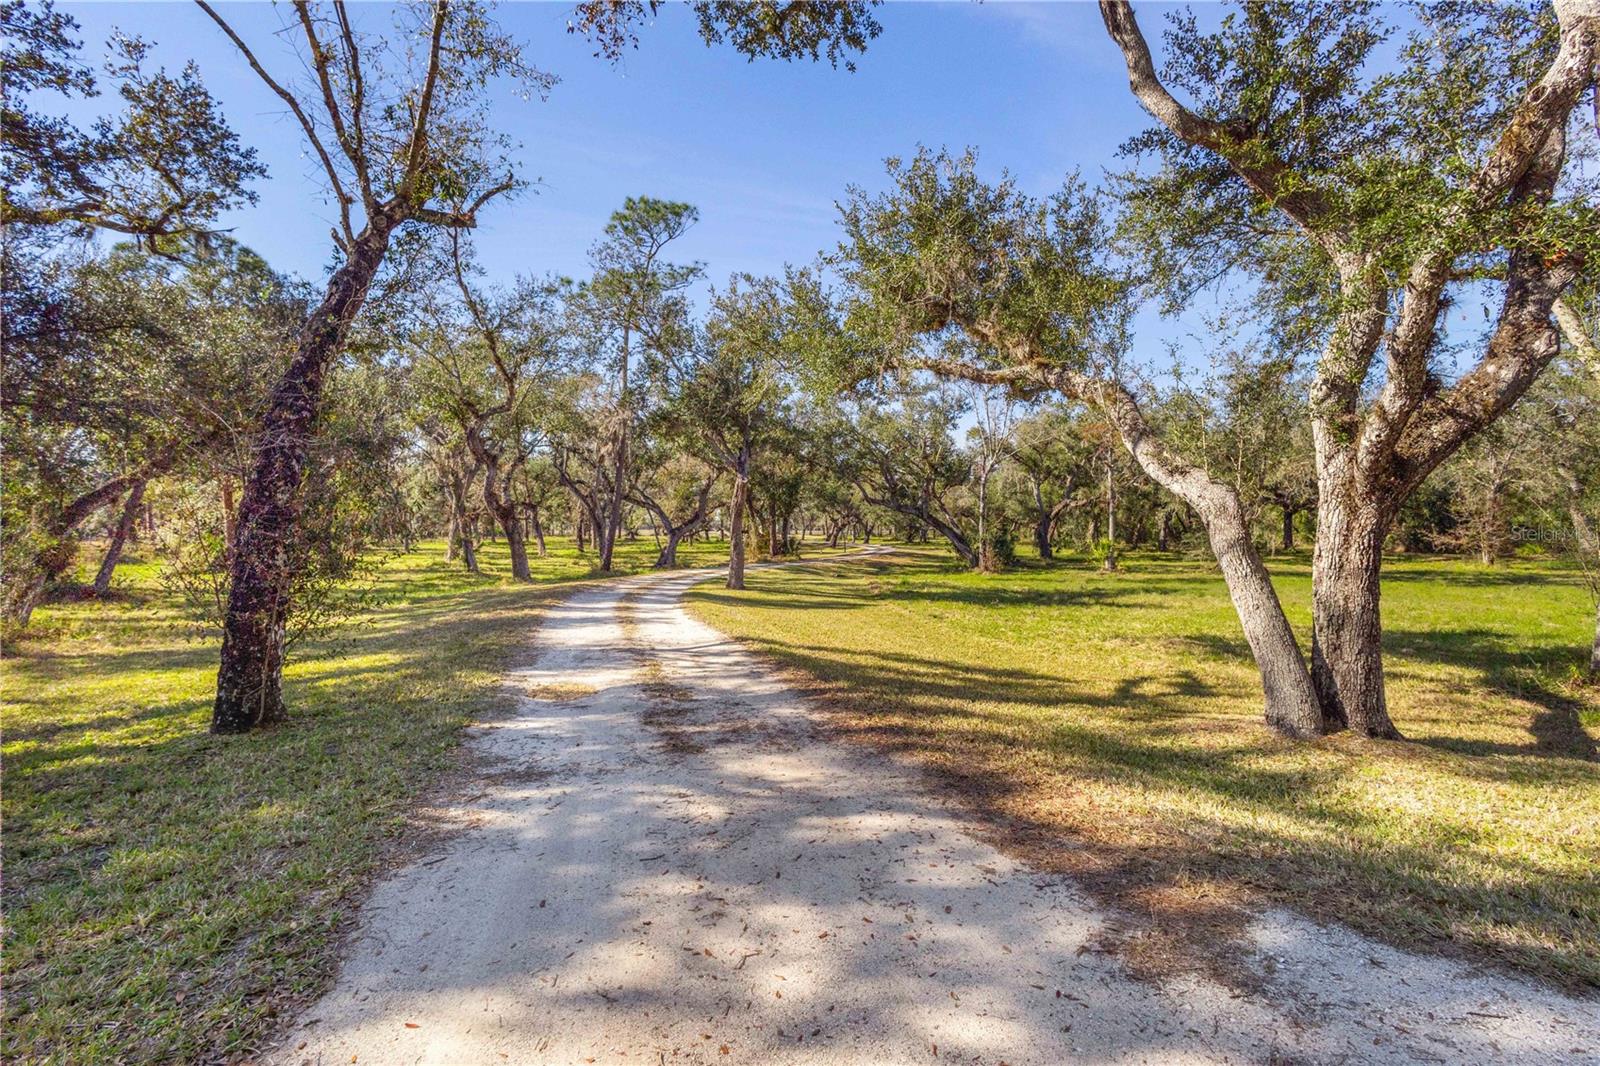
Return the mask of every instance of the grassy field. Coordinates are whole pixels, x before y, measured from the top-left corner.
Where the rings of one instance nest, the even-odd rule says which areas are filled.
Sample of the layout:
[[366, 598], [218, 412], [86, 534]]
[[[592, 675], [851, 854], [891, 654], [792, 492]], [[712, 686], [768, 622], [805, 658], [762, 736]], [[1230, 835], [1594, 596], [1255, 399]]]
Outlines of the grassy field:
[[[440, 544], [386, 562], [377, 610], [339, 636], [293, 653], [285, 676], [291, 722], [248, 737], [214, 738], [206, 733], [218, 655], [215, 640], [197, 640], [149, 562], [133, 559], [119, 570], [115, 597], [41, 607], [28, 637], [5, 651], [4, 710], [5, 1023], [0, 1060], [64, 1063], [188, 1060], [247, 1049], [287, 1008], [322, 988], [341, 932], [372, 873], [419, 829], [410, 814], [419, 796], [449, 767], [463, 724], [500, 708], [499, 678], [509, 658], [528, 645], [542, 608], [564, 584], [591, 576], [590, 563], [564, 541], [552, 541], [552, 557], [534, 561], [535, 585], [511, 585], [503, 545], [486, 545], [481, 576], [444, 563]], [[619, 546], [618, 569], [641, 571], [655, 558], [649, 539]], [[680, 562], [698, 566], [724, 557], [721, 543], [681, 547]]]
[[[1278, 901], [1318, 918], [1339, 919], [1393, 943], [1460, 954], [1574, 989], [1600, 990], [1600, 773], [1592, 737], [1600, 731], [1600, 693], [1575, 681], [1591, 634], [1593, 611], [1574, 575], [1537, 563], [1517, 563], [1491, 570], [1457, 562], [1394, 560], [1386, 568], [1384, 611], [1391, 711], [1411, 743], [1381, 744], [1340, 736], [1303, 744], [1279, 740], [1261, 724], [1259, 682], [1219, 577], [1202, 564], [1134, 555], [1120, 574], [1099, 574], [1086, 564], [1027, 565], [994, 577], [958, 571], [944, 554], [918, 551], [859, 564], [754, 572], [744, 597], [704, 584], [690, 595], [699, 616], [775, 657], [826, 699], [841, 734], [907, 758], [986, 815], [997, 836], [1038, 863], [1072, 875], [1130, 921], [1120, 949], [1134, 965], [1166, 970], [1200, 957], [1224, 976], [1234, 973], [1226, 950], [1255, 904]], [[1272, 566], [1296, 630], [1309, 634], [1309, 573], [1303, 558]]]

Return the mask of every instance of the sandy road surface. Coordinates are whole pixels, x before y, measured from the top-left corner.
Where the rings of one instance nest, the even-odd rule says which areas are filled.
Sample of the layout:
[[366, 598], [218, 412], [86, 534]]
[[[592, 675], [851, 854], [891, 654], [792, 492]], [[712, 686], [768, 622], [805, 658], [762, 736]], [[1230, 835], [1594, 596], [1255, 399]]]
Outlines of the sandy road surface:
[[1386, 1062], [1600, 1062], [1600, 1006], [1435, 958], [1417, 958], [1281, 912], [1263, 916], [1253, 931], [1268, 992], [1245, 997], [1196, 977], [1156, 987], [1129, 977], [1095, 944], [1104, 916], [1068, 883], [1033, 872], [970, 835], [963, 816], [889, 761], [812, 736], [811, 711], [747, 652], [684, 614], [679, 598], [705, 571], [588, 587], [549, 611], [529, 662], [507, 680], [527, 695], [520, 715], [479, 727], [469, 743], [490, 764], [483, 789], [461, 812], [474, 826], [381, 884], [370, 899], [335, 987], [284, 1034], [279, 1063], [737, 1063]]

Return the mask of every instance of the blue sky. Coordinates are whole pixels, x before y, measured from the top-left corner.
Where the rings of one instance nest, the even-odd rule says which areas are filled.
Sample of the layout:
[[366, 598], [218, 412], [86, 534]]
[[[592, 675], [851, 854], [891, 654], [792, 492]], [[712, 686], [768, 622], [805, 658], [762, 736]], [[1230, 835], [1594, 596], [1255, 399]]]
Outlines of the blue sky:
[[[1034, 194], [1050, 193], [1076, 167], [1094, 182], [1106, 168], [1121, 168], [1117, 147], [1151, 122], [1132, 98], [1119, 52], [1108, 39], [1094, 3], [959, 2], [889, 3], [875, 10], [884, 30], [851, 72], [821, 63], [748, 61], [728, 47], [705, 47], [686, 8], [670, 6], [640, 32], [640, 47], [615, 65], [596, 58], [588, 41], [566, 32], [571, 3], [504, 3], [496, 15], [534, 65], [561, 78], [546, 100], [524, 100], [507, 85], [491, 100], [492, 123], [519, 145], [523, 175], [539, 182], [536, 191], [484, 210], [476, 237], [483, 262], [495, 276], [585, 273], [586, 254], [611, 213], [631, 194], [687, 201], [700, 208], [701, 222], [676, 248], [677, 259], [703, 261], [713, 284], [734, 272], [773, 273], [832, 249], [838, 239], [836, 203], [850, 183], [879, 187], [885, 156], [910, 154], [918, 145], [977, 148], [991, 176], [1006, 167]], [[191, 3], [63, 3], [81, 25], [87, 59], [99, 63], [105, 38], [117, 28], [153, 42], [152, 62], [174, 67], [193, 59], [243, 141], [256, 148], [271, 174], [257, 186], [259, 203], [226, 216], [222, 223], [279, 268], [317, 279], [333, 259], [329, 232], [334, 219], [317, 169], [283, 103], [256, 78], [209, 19]], [[1219, 342], [1205, 327], [1226, 297], [1212, 294], [1171, 320], [1145, 308], [1136, 319], [1135, 358], [1158, 373], [1171, 366], [1170, 345], [1188, 367], [1203, 367]], [[273, 37], [292, 15], [284, 4], [222, 3], [226, 16], [273, 71], [290, 78], [301, 72], [291, 48]], [[1156, 44], [1172, 4], [1139, 3], [1145, 34]], [[354, 6], [357, 24], [382, 30], [392, 11], [377, 3]], [[1478, 304], [1464, 299], [1449, 324], [1477, 328]], [[1201, 22], [1216, 20], [1220, 8], [1200, 3]]]
[[[523, 101], [507, 89], [493, 103], [494, 122], [520, 144], [525, 176], [542, 179], [537, 193], [485, 210], [478, 239], [484, 262], [496, 273], [582, 273], [587, 250], [624, 196], [645, 194], [695, 203], [703, 220], [677, 250], [680, 258], [704, 260], [713, 281], [735, 271], [774, 272], [787, 262], [804, 263], [837, 241], [835, 202], [849, 183], [878, 184], [884, 157], [926, 146], [978, 147], [986, 170], [1010, 169], [1032, 192], [1048, 193], [1076, 166], [1092, 178], [1115, 161], [1116, 146], [1147, 123], [1126, 87], [1121, 61], [1092, 4], [960, 3], [889, 4], [877, 10], [884, 29], [852, 73], [823, 64], [747, 61], [727, 47], [706, 48], [686, 11], [670, 7], [641, 32], [640, 47], [615, 66], [593, 57], [591, 45], [565, 31], [569, 3], [517, 3], [499, 9], [500, 22], [526, 44], [529, 59], [562, 79], [546, 101]], [[315, 278], [329, 261], [332, 214], [296, 127], [283, 106], [237, 58], [214, 25], [190, 3], [70, 4], [92, 57], [113, 28], [137, 33], [155, 43], [154, 61], [172, 66], [194, 58], [234, 127], [270, 168], [257, 205], [224, 219], [238, 237], [280, 267]], [[271, 37], [289, 15], [284, 5], [224, 4], [223, 11], [273, 70], [289, 70], [290, 51]], [[361, 22], [380, 26], [388, 15], [375, 5], [358, 10]], [[1148, 29], [1160, 27], [1160, 6], [1140, 6]]]

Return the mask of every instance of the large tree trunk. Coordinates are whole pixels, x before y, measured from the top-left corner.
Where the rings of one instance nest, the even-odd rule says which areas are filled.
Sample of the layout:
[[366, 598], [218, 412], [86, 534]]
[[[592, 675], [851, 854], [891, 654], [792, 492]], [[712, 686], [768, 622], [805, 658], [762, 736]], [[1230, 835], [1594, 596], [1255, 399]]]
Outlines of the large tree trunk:
[[672, 569], [678, 566], [676, 554], [679, 543], [686, 537], [692, 538], [696, 532], [704, 526], [709, 515], [709, 499], [711, 490], [715, 482], [715, 478], [703, 483], [697, 491], [695, 510], [681, 522], [674, 523], [670, 514], [654, 500], [644, 495], [645, 505], [651, 512], [655, 520], [652, 525], [658, 530], [664, 526], [668, 539], [659, 549], [657, 559], [653, 565], [653, 569]]
[[513, 580], [531, 581], [523, 530], [516, 506], [510, 497], [509, 488], [517, 463], [513, 463], [503, 479], [501, 473], [501, 452], [484, 439], [482, 426], [481, 422], [468, 425], [465, 435], [469, 450], [475, 461], [483, 469], [482, 498], [493, 522], [505, 535], [510, 556]]
[[141, 507], [147, 481], [142, 479], [135, 482], [124, 504], [120, 519], [112, 534], [111, 540], [93, 584], [94, 595], [103, 596], [109, 592], [112, 578]]
[[475, 427], [467, 435], [475, 456], [484, 468], [482, 493], [486, 508], [506, 539], [510, 557], [513, 580], [531, 581], [531, 577], [522, 525], [500, 475], [500, 455], [483, 442], [478, 431]]
[[1313, 613], [1313, 644], [1312, 673], [1327, 730], [1348, 728], [1365, 737], [1388, 739], [1402, 738], [1387, 712], [1382, 665], [1380, 605], [1380, 572], [1383, 544], [1389, 516], [1372, 503], [1356, 504], [1346, 496], [1323, 492], [1312, 565]]
[[739, 590], [744, 588], [745, 552], [745, 515], [748, 497], [748, 479], [740, 474], [735, 479], [731, 508], [730, 558], [725, 588]]
[[1295, 529], [1294, 520], [1298, 512], [1287, 505], [1282, 505], [1281, 550], [1287, 552], [1293, 550], [1295, 545]]
[[529, 520], [535, 540], [537, 553], [540, 558], [548, 557], [548, 550], [546, 542], [545, 533], [539, 513], [538, 505], [533, 505], [528, 510]]
[[511, 559], [513, 580], [524, 581], [531, 581], [531, 572], [527, 556], [525, 539], [521, 523], [516, 517], [514, 508], [506, 504], [496, 516], [498, 524], [505, 535]]
[[653, 569], [672, 569], [678, 566], [676, 555], [678, 545], [683, 535], [683, 530], [679, 528], [668, 529], [666, 541], [659, 551], [657, 559], [653, 565]]
[[291, 547], [301, 508], [301, 487], [329, 366], [343, 348], [351, 323], [362, 305], [389, 244], [394, 221], [379, 213], [351, 246], [349, 257], [331, 278], [324, 297], [300, 331], [294, 357], [272, 391], [254, 449], [255, 461], [240, 502], [211, 732], [222, 734], [242, 733], [283, 717], [281, 677], [289, 600]]
[[1202, 504], [1186, 499], [1202, 516], [1208, 537], [1260, 673], [1266, 700], [1266, 720], [1274, 729], [1291, 736], [1305, 737], [1323, 733], [1323, 716], [1301, 652], [1272, 585], [1270, 577], [1253, 544], [1241, 505], [1232, 493], [1220, 491]]
[[1299, 737], [1316, 736], [1324, 731], [1324, 718], [1310, 672], [1251, 537], [1242, 504], [1232, 487], [1215, 479], [1169, 450], [1151, 430], [1132, 395], [1115, 383], [1083, 382], [1077, 385], [1078, 396], [1095, 402], [1115, 424], [1127, 450], [1145, 473], [1196, 511], [1203, 524], [1262, 679], [1267, 723], [1282, 734]]
[[749, 490], [747, 457], [742, 456], [734, 471], [734, 485], [730, 511], [730, 559], [725, 587], [732, 590], [742, 590], [745, 586], [744, 579], [746, 548], [745, 521]]
[[467, 498], [471, 481], [476, 476], [478, 468], [475, 464], [464, 476], [459, 469], [450, 469], [443, 475], [451, 510], [448, 532], [447, 561], [453, 561], [459, 557], [468, 572], [479, 573], [475, 549], [476, 545], [474, 524], [468, 511]]
[[1053, 560], [1052, 528], [1054, 524], [1050, 516], [1046, 515], [1038, 518], [1035, 524], [1033, 538], [1035, 547], [1040, 560]]
[[1053, 547], [1057, 526], [1062, 512], [1066, 509], [1071, 490], [1070, 478], [1060, 500], [1053, 506], [1048, 505], [1043, 495], [1042, 485], [1035, 480], [1033, 486], [1034, 500], [1037, 518], [1033, 534], [1034, 545], [1041, 560], [1050, 560], [1054, 558]]

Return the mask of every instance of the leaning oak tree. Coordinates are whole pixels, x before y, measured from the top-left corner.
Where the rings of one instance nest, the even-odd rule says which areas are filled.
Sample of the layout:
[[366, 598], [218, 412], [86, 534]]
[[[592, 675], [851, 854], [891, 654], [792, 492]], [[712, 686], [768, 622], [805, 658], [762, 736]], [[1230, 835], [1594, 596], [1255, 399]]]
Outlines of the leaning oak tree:
[[301, 503], [301, 488], [328, 376], [398, 230], [409, 223], [471, 228], [482, 205], [517, 185], [508, 172], [501, 141], [484, 126], [483, 91], [493, 80], [510, 75], [545, 89], [551, 80], [523, 65], [517, 45], [499, 33], [477, 5], [439, 0], [399, 16], [404, 45], [368, 37], [356, 28], [342, 2], [326, 13], [300, 1], [292, 7], [304, 44], [296, 50], [313, 83], [302, 90], [276, 78], [214, 6], [198, 0], [257, 75], [293, 114], [329, 182], [340, 222], [332, 237], [340, 260], [319, 302], [300, 329], [289, 365], [271, 392], [256, 444], [254, 464], [240, 499], [219, 673], [211, 728], [214, 733], [240, 733], [283, 716], [281, 681], [293, 542]]
[[[282, 716], [283, 617], [299, 492], [326, 378], [398, 230], [410, 223], [471, 229], [482, 206], [518, 185], [503, 154], [504, 143], [487, 126], [485, 89], [498, 78], [515, 77], [543, 92], [554, 82], [523, 63], [520, 50], [477, 3], [436, 0], [407, 9], [396, 31], [406, 42], [373, 39], [356, 28], [344, 2], [315, 10], [304, 0], [293, 3], [295, 33], [304, 38], [295, 55], [309, 84], [296, 88], [275, 77], [213, 5], [197, 0], [263, 82], [290, 110], [330, 183], [341, 223], [333, 235], [340, 262], [297, 340], [295, 354], [268, 405], [254, 468], [241, 496], [230, 596], [212, 731], [241, 733]], [[696, 4], [701, 33], [708, 43], [726, 40], [746, 56], [836, 58], [861, 48], [879, 31], [866, 2], [833, 4]], [[633, 26], [655, 8], [653, 4], [599, 1], [580, 5], [573, 29], [592, 35], [606, 55], [616, 56], [633, 41]]]
[[1131, 285], [1105, 257], [1110, 235], [1101, 204], [1076, 178], [1043, 204], [1019, 191], [1009, 176], [994, 186], [979, 179], [973, 154], [958, 158], [923, 151], [907, 164], [890, 160], [891, 189], [875, 197], [856, 188], [842, 207], [846, 238], [835, 261], [850, 289], [840, 342], [820, 348], [840, 377], [862, 377], [894, 366], [923, 368], [945, 377], [1005, 386], [1027, 396], [1049, 393], [1095, 406], [1115, 429], [1124, 446], [1148, 476], [1194, 509], [1204, 525], [1263, 680], [1267, 722], [1284, 733], [1301, 736], [1319, 733], [1322, 719], [1306, 664], [1252, 540], [1243, 506], [1233, 486], [1164, 442], [1150, 421], [1124, 367]]
[[[1380, 644], [1379, 575], [1383, 542], [1404, 500], [1443, 462], [1520, 398], [1559, 348], [1553, 314], [1569, 284], [1595, 267], [1600, 220], [1591, 180], [1567, 167], [1569, 135], [1591, 136], [1581, 104], [1600, 62], [1600, 9], [1590, 0], [1556, 0], [1552, 10], [1468, 3], [1419, 11], [1419, 26], [1401, 36], [1389, 70], [1380, 50], [1397, 32], [1364, 3], [1252, 3], [1207, 35], [1190, 16], [1176, 16], [1166, 37], [1168, 65], [1160, 72], [1128, 2], [1101, 0], [1104, 22], [1124, 58], [1133, 94], [1160, 125], [1131, 146], [1159, 157], [1159, 173], [1130, 180], [1133, 213], [1153, 219], [1151, 247], [1192, 284], [1228, 268], [1247, 271], [1319, 325], [1310, 410], [1317, 479], [1312, 668], [1324, 731], [1347, 727], [1368, 737], [1399, 737], [1385, 703]], [[1466, 300], [1483, 304], [1488, 325], [1475, 335], [1452, 331], [1448, 308]], [[1450, 348], [1476, 351], [1475, 362], [1450, 381], [1441, 370]]]

